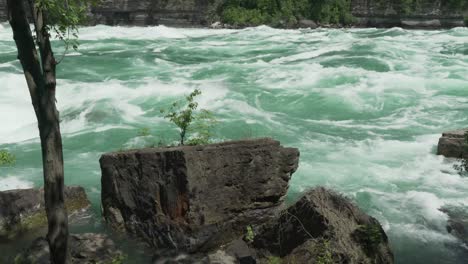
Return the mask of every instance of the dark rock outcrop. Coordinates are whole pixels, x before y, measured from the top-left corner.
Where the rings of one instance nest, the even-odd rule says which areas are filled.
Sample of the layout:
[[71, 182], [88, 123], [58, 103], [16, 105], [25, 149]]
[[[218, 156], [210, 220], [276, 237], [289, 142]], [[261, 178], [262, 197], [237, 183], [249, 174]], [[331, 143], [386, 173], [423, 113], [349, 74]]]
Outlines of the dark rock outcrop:
[[389, 246], [387, 237], [378, 221], [365, 213], [347, 199], [336, 193], [323, 188], [317, 188], [310, 191], [292, 206], [281, 212], [279, 217], [257, 228], [253, 245], [257, 249], [261, 249], [264, 258], [281, 257], [284, 263], [377, 263], [381, 264], [393, 263], [393, 255]]
[[290, 178], [297, 168], [299, 153], [297, 149], [281, 147], [279, 142], [269, 139], [229, 142], [203, 146], [189, 146], [147, 149], [106, 154], [101, 157], [100, 161], [102, 172], [102, 204], [104, 217], [111, 226], [141, 237], [155, 248], [192, 252], [208, 251], [243, 234], [246, 226], [253, 222], [261, 223], [273, 218], [287, 191]]
[[[47, 226], [47, 220], [45, 211], [44, 194], [44, 189], [22, 189], [20, 190], [13, 190], [0, 192], [0, 239], [11, 239], [20, 234], [27, 231]], [[85, 191], [82, 187], [74, 186], [65, 188], [65, 204], [70, 218], [80, 213], [89, 208], [90, 204], [87, 198]]]
[[352, 13], [357, 19], [356, 24], [365, 27], [401, 27], [406, 28], [429, 29], [463, 27], [464, 25], [463, 11], [455, 9], [441, 0], [429, 0], [421, 1], [416, 5], [408, 5], [404, 6], [401, 1], [356, 0], [352, 0]]
[[7, 13], [6, 0], [0, 0], [0, 22], [6, 21], [7, 19]]
[[386, 234], [377, 220], [369, 216], [347, 199], [340, 195], [324, 188], [317, 188], [310, 191], [290, 207], [278, 212], [277, 216], [268, 222], [258, 225], [255, 222], [251, 223], [252, 234], [231, 242], [203, 255], [196, 255], [178, 254], [174, 250], [173, 255], [156, 256], [153, 264], [172, 263], [193, 263], [206, 264], [210, 263], [225, 264], [286, 263], [297, 263], [374, 264], [393, 264], [393, 256]]
[[[87, 233], [85, 234], [70, 235], [70, 242], [69, 242], [72, 260], [72, 263], [88, 264], [103, 263], [122, 263], [124, 256], [111, 239], [105, 235], [101, 234]], [[15, 264], [50, 264], [50, 254], [48, 242], [45, 238], [37, 238], [26, 251], [15, 258]]]
[[468, 133], [468, 128], [462, 129], [448, 132], [444, 132], [439, 140], [437, 154], [452, 158], [468, 158], [468, 144], [466, 141], [465, 134]]

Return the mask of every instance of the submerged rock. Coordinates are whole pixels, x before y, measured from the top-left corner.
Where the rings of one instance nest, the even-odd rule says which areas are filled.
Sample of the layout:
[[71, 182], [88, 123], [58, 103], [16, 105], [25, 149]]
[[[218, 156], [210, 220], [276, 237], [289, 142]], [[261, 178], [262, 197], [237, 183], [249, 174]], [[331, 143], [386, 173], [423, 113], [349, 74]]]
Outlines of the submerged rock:
[[[120, 250], [118, 250], [115, 244], [110, 238], [103, 234], [86, 233], [84, 234], [70, 235], [70, 243], [69, 241], [71, 255], [72, 259], [72, 263], [88, 264], [103, 263], [122, 263], [124, 256]], [[50, 254], [48, 242], [45, 238], [37, 238], [32, 244], [29, 249], [15, 258], [15, 264], [50, 264]]]
[[[0, 192], [0, 239], [12, 239], [18, 235], [31, 230], [47, 226], [47, 220], [45, 211], [44, 194], [44, 189], [22, 189], [20, 190], [12, 190]], [[65, 188], [65, 203], [69, 217], [73, 218], [74, 216], [90, 207], [90, 203], [87, 198], [85, 191], [82, 187], [76, 186]]]
[[468, 158], [468, 145], [465, 138], [465, 133], [468, 133], [468, 128], [457, 130], [454, 131], [444, 132], [439, 140], [437, 154], [452, 158]]
[[257, 228], [253, 244], [255, 248], [259, 249], [264, 258], [268, 259], [281, 258], [284, 263], [374, 263], [378, 264], [393, 263], [393, 255], [386, 234], [377, 220], [365, 213], [347, 199], [340, 195], [324, 188], [316, 188], [308, 193], [292, 206], [280, 213], [279, 217]]
[[298, 166], [299, 150], [292, 148], [283, 148], [278, 141], [270, 139], [260, 139], [229, 142], [203, 146], [185, 146], [169, 148], [158, 148], [112, 153], [103, 155], [100, 160], [102, 172], [102, 204], [104, 217], [111, 226], [142, 238], [155, 248], [192, 252], [208, 251], [243, 234], [247, 225], [251, 223], [262, 223], [273, 217], [277, 209], [281, 204], [288, 188], [288, 182]]
[[451, 234], [459, 239], [464, 243], [467, 248], [468, 246], [468, 208], [464, 207], [445, 207], [440, 209], [443, 212], [447, 214], [449, 218], [447, 222], [447, 231]]

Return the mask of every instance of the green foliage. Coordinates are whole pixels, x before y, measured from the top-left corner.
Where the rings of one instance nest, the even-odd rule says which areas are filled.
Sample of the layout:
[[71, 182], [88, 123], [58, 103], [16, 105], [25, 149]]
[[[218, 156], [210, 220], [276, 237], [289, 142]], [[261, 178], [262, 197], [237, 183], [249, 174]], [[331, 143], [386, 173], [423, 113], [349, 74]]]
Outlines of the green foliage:
[[0, 166], [11, 166], [15, 164], [16, 163], [16, 159], [15, 155], [12, 154], [6, 150], [0, 150]]
[[319, 0], [317, 1], [310, 1], [310, 13], [308, 16], [310, 19], [324, 23], [337, 24], [349, 24], [353, 22], [354, 18], [351, 13], [351, 0]]
[[195, 116], [193, 123], [189, 128], [188, 131], [194, 135], [188, 139], [187, 143], [189, 145], [200, 145], [209, 144], [214, 135], [212, 131], [218, 122], [213, 113], [207, 110], [201, 109]]
[[120, 264], [124, 263], [124, 259], [125, 261], [127, 257], [126, 255], [119, 254], [119, 255], [112, 259], [108, 264]]
[[49, 33], [53, 32], [55, 33], [55, 37], [63, 41], [66, 45], [67, 50], [71, 46], [75, 51], [78, 47], [78, 26], [87, 22], [88, 18], [88, 6], [97, 4], [101, 1], [99, 0], [35, 0], [35, 4], [36, 8], [46, 14], [46, 29]]
[[252, 226], [249, 225], [248, 227], [247, 225], [245, 239], [246, 241], [251, 243], [253, 242], [255, 238], [255, 234], [253, 230]]
[[146, 137], [150, 135], [150, 129], [146, 127], [139, 129], [138, 132], [138, 136], [142, 137]]
[[270, 264], [281, 264], [282, 262], [281, 258], [276, 256], [269, 256], [267, 259], [267, 263]]
[[221, 18], [223, 22], [237, 26], [253, 26], [262, 24], [266, 24], [274, 26], [291, 26], [297, 24], [298, 20], [303, 18], [310, 19], [323, 23], [344, 24], [350, 24], [355, 20], [351, 14], [351, 0], [227, 0], [221, 7]]
[[451, 10], [466, 11], [468, 8], [468, 0], [443, 0], [442, 2], [442, 6], [446, 8]]
[[314, 252], [316, 255], [316, 263], [319, 264], [334, 264], [332, 254], [330, 247], [330, 242], [327, 240], [322, 240], [316, 244], [314, 248]]
[[359, 226], [355, 232], [353, 234], [356, 240], [361, 243], [361, 244], [368, 255], [372, 254], [383, 240], [383, 236], [381, 230], [381, 228], [379, 224], [366, 224], [368, 225], [363, 225]]
[[248, 9], [241, 7], [229, 7], [223, 11], [222, 15], [224, 22], [234, 25], [238, 26], [257, 25], [269, 23], [271, 17], [257, 9]]
[[175, 101], [168, 110], [162, 109], [161, 113], [165, 114], [164, 118], [168, 119], [179, 128], [180, 135], [180, 145], [184, 145], [188, 133], [192, 133], [193, 137], [191, 137], [187, 143], [190, 145], [208, 144], [212, 136], [211, 130], [216, 123], [216, 120], [213, 114], [209, 111], [204, 109], [197, 111], [198, 104], [194, 99], [201, 94], [201, 90], [195, 89], [190, 95], [186, 96], [184, 101]]

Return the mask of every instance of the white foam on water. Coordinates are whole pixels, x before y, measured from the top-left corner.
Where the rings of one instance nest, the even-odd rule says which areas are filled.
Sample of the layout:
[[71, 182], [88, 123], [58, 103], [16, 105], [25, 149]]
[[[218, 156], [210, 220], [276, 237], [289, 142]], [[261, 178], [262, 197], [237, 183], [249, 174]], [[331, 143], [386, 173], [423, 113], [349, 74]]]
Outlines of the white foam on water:
[[[366, 211], [380, 220], [393, 242], [414, 241], [422, 246], [456, 241], [445, 230], [447, 216], [438, 209], [448, 205], [468, 205], [468, 179], [459, 176], [453, 168], [455, 161], [434, 155], [437, 141], [441, 131], [468, 125], [468, 120], [464, 112], [468, 104], [463, 88], [468, 86], [465, 70], [468, 62], [464, 54], [443, 54], [444, 49], [457, 49], [468, 42], [467, 29], [455, 29], [448, 31], [408, 31], [398, 28], [385, 30], [367, 29], [333, 30], [328, 29], [308, 30], [281, 30], [263, 27], [234, 30], [179, 29], [164, 27], [133, 28], [98, 26], [81, 29], [80, 39], [85, 40], [80, 53], [105, 56], [125, 52], [138, 54], [130, 64], [137, 68], [149, 69], [147, 77], [128, 80], [104, 79], [98, 82], [83, 82], [79, 80], [59, 80], [58, 106], [64, 118], [61, 124], [65, 139], [85, 134], [113, 129], [135, 129], [149, 124], [170, 129], [168, 121], [154, 113], [197, 88], [203, 90], [198, 105], [220, 115], [221, 125], [242, 121], [276, 133], [285, 144], [299, 147], [301, 151], [301, 165], [293, 177], [291, 191], [300, 192], [317, 185], [332, 187], [363, 202], [362, 206]], [[0, 128], [0, 143], [13, 143], [37, 137], [37, 126], [23, 75], [0, 72], [0, 82], [7, 85], [0, 92], [0, 119], [6, 120]], [[172, 45], [181, 48], [185, 57], [192, 52], [212, 50], [221, 56], [214, 61], [204, 61], [197, 64], [185, 64], [186, 60], [173, 54]], [[147, 142], [140, 137], [124, 139], [126, 147], [144, 146]], [[75, 166], [87, 163], [92, 156], [81, 156], [71, 161]], [[382, 67], [380, 72], [359, 63], [360, 58]], [[102, 73], [84, 69], [79, 72], [95, 77]], [[148, 51], [149, 60], [139, 56], [138, 48]], [[279, 105], [273, 106], [264, 100], [274, 96]], [[10, 33], [7, 25], [0, 32], [0, 39]], [[152, 71], [167, 74], [160, 79], [151, 75]], [[128, 45], [127, 40], [142, 40], [141, 47], [134, 43]], [[89, 175], [98, 176], [100, 168], [96, 167]], [[6, 62], [7, 66], [0, 68], [8, 70], [12, 62]], [[356, 65], [347, 62], [358, 60]], [[226, 72], [227, 66], [234, 73]]]
[[19, 74], [8, 74], [0, 73], [0, 83], [2, 83], [2, 89], [0, 99], [0, 118], [2, 125], [0, 128], [0, 143], [16, 142], [34, 138], [38, 136], [36, 120], [29, 93], [24, 76]]
[[178, 28], [174, 28], [163, 26], [163, 25], [151, 27], [131, 27], [109, 26], [100, 25], [93, 27], [84, 27], [79, 30], [80, 39], [85, 40], [94, 40], [117, 39], [144, 40], [173, 39], [182, 39], [194, 37], [205, 37], [213, 35], [218, 35], [229, 34], [235, 31], [231, 30], [218, 30], [200, 29]]
[[12, 176], [8, 176], [4, 178], [0, 178], [0, 191], [4, 191], [16, 189], [26, 189], [34, 187], [33, 183], [25, 180], [23, 180], [17, 177]]

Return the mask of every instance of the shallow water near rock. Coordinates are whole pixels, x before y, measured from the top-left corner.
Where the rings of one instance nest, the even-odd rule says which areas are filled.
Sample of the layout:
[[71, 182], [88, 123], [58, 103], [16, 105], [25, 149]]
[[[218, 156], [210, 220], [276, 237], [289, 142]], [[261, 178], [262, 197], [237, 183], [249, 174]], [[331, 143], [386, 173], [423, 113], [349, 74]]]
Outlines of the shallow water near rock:
[[[323, 185], [344, 193], [368, 213], [380, 221], [388, 234], [395, 254], [396, 263], [464, 263], [466, 256], [459, 241], [445, 230], [448, 216], [438, 208], [449, 206], [468, 206], [468, 178], [460, 177], [453, 168], [454, 161], [435, 155], [435, 148], [441, 132], [468, 126], [468, 28], [434, 31], [412, 31], [400, 29], [356, 29], [280, 30], [263, 27], [234, 30], [178, 29], [163, 27], [130, 28], [98, 26], [80, 29], [80, 50], [68, 53], [58, 69], [58, 105], [61, 115], [64, 146], [66, 184], [84, 186], [93, 204], [95, 221], [71, 228], [78, 232], [106, 231], [100, 220], [100, 170], [98, 160], [102, 153], [127, 148], [139, 147], [161, 141], [169, 143], [177, 140], [177, 130], [161, 116], [160, 110], [196, 88], [201, 90], [200, 106], [215, 112], [220, 121], [216, 130], [216, 140], [225, 140], [258, 137], [275, 137], [284, 145], [299, 148], [301, 152], [300, 168], [293, 176], [288, 197], [290, 202], [312, 186]], [[40, 150], [37, 127], [26, 84], [16, 57], [16, 51], [9, 25], [0, 24], [0, 149], [6, 148], [17, 156], [17, 165], [11, 168], [0, 168], [0, 190], [40, 185], [42, 181]], [[56, 41], [56, 56], [60, 58], [64, 47]], [[151, 136], [140, 136], [141, 128], [150, 128]], [[132, 255], [128, 263], [139, 263]]]

